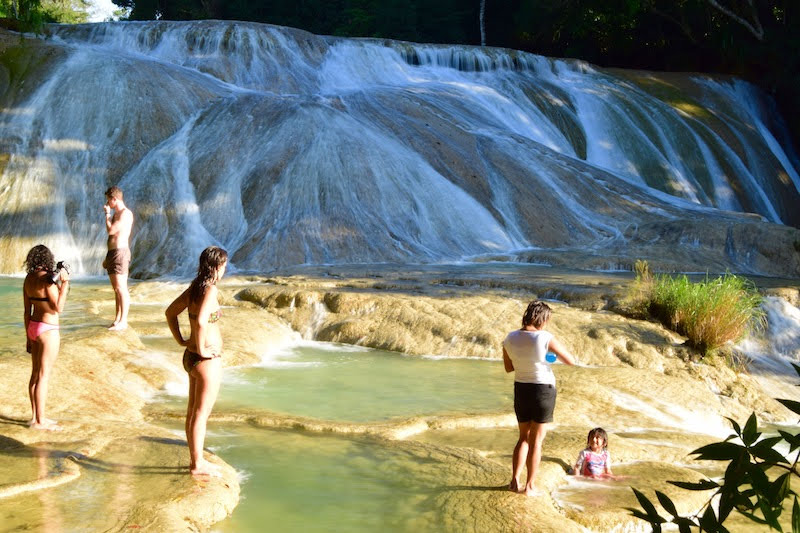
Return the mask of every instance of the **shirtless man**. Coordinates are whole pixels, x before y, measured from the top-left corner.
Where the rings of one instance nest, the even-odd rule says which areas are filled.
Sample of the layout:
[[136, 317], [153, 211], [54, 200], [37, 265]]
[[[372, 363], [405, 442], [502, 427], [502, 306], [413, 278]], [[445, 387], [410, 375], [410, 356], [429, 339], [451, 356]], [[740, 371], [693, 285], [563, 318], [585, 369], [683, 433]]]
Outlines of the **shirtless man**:
[[122, 190], [115, 186], [111, 186], [105, 193], [106, 202], [104, 206], [106, 228], [108, 233], [108, 252], [102, 266], [107, 270], [112, 287], [115, 293], [116, 311], [114, 322], [109, 326], [109, 330], [123, 330], [127, 328], [127, 320], [130, 301], [127, 285], [128, 269], [131, 258], [129, 246], [129, 239], [133, 224], [133, 214], [124, 204]]

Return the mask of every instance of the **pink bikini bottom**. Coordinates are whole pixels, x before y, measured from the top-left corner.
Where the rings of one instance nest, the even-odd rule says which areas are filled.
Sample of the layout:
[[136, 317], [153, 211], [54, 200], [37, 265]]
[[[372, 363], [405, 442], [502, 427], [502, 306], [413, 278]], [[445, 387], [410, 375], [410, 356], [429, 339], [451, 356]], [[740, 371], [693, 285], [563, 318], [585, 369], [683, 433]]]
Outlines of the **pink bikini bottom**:
[[43, 322], [36, 321], [30, 320], [28, 326], [27, 331], [27, 335], [30, 340], [34, 341], [42, 334], [48, 331], [53, 330], [58, 330], [60, 325], [55, 325]]

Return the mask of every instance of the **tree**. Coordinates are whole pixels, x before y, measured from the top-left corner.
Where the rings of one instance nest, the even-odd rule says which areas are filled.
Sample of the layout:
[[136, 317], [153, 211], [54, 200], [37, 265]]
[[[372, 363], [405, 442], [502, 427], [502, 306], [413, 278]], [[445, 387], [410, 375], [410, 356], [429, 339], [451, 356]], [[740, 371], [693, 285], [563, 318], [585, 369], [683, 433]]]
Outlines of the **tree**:
[[480, 12], [479, 19], [481, 39], [481, 46], [486, 46], [485, 27], [484, 19], [485, 17], [485, 10], [486, 0], [481, 0], [480, 7]]
[[87, 0], [41, 0], [40, 8], [45, 22], [71, 23], [83, 23], [88, 21], [89, 13], [92, 4]]
[[753, 4], [753, 0], [745, 0], [749, 8], [749, 12], [750, 20], [746, 19], [748, 14], [741, 15], [730, 9], [721, 5], [717, 0], [707, 0], [712, 6], [746, 28], [757, 40], [762, 41], [764, 38], [764, 31], [759, 19], [758, 13]]

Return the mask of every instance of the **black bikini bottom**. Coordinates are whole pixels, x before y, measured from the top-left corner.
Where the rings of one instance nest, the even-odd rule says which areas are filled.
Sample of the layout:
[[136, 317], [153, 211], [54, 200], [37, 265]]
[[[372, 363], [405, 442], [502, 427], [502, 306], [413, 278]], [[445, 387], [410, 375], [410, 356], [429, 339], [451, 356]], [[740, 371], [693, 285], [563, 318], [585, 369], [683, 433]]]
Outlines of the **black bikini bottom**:
[[183, 366], [186, 372], [190, 373], [193, 368], [203, 361], [213, 359], [213, 357], [209, 358], [200, 356], [199, 354], [186, 349], [183, 355]]

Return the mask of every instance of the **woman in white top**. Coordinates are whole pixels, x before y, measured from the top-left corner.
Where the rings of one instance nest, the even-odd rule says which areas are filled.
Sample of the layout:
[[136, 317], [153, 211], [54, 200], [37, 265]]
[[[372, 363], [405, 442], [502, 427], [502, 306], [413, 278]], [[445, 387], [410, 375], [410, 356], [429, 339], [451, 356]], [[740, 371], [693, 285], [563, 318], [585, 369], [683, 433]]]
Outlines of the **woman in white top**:
[[[514, 450], [512, 468], [512, 478], [508, 489], [515, 492], [523, 492], [528, 496], [535, 496], [534, 480], [541, 458], [543, 441], [547, 431], [547, 424], [552, 422], [556, 396], [555, 377], [546, 358], [548, 351], [555, 353], [556, 357], [564, 363], [570, 365], [574, 365], [574, 358], [552, 334], [544, 330], [551, 314], [551, 309], [546, 303], [536, 300], [529, 304], [522, 318], [522, 329], [510, 332], [503, 342], [503, 357], [506, 372], [515, 372], [514, 396], [514, 407], [519, 426], [519, 438]], [[524, 457], [528, 475], [526, 484], [521, 487], [520, 482]]]

